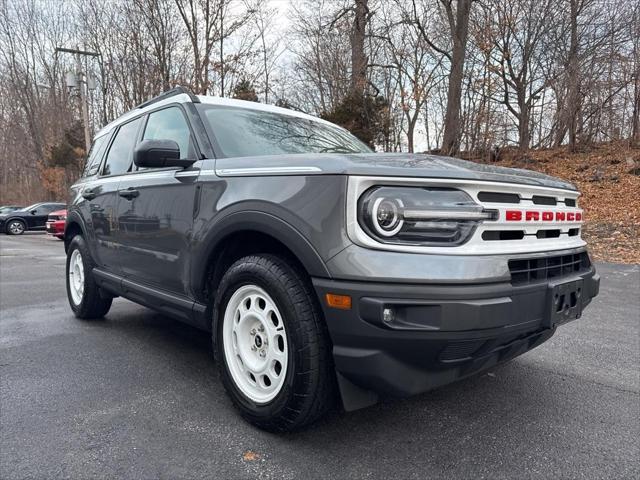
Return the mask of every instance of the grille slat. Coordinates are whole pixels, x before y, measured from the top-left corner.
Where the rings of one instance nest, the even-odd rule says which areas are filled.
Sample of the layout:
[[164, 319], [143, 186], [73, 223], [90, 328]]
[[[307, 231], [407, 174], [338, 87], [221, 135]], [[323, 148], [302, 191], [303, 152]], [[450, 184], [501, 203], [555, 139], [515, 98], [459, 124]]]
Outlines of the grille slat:
[[511, 283], [515, 285], [533, 283], [554, 278], [558, 278], [587, 270], [591, 265], [587, 252], [583, 252], [574, 254], [527, 259], [517, 259], [509, 260], [508, 264], [511, 275]]

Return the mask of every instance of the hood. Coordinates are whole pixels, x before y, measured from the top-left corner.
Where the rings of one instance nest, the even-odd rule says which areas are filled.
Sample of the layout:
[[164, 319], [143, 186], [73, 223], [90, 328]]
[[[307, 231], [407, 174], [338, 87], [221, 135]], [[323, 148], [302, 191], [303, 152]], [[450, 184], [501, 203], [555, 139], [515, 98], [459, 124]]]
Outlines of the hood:
[[216, 171], [222, 176], [248, 175], [250, 171], [243, 173], [241, 169], [259, 169], [259, 174], [269, 175], [268, 169], [287, 169], [295, 175], [295, 167], [311, 170], [303, 174], [339, 174], [344, 175], [437, 178], [502, 182], [564, 189], [577, 190], [573, 184], [551, 176], [528, 170], [502, 167], [486, 164], [482, 164], [455, 158], [425, 154], [387, 153], [355, 154], [303, 154], [224, 158], [216, 159]]

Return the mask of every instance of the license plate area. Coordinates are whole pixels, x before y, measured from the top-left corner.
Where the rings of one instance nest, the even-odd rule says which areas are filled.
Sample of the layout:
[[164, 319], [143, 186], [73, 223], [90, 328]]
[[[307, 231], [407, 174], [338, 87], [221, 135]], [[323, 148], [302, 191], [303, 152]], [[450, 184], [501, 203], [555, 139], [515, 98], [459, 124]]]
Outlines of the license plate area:
[[560, 283], [551, 284], [548, 291], [549, 299], [549, 308], [547, 318], [549, 327], [565, 323], [575, 319], [580, 318], [582, 311], [582, 297], [584, 290], [583, 279], [576, 279], [578, 280], [567, 281]]

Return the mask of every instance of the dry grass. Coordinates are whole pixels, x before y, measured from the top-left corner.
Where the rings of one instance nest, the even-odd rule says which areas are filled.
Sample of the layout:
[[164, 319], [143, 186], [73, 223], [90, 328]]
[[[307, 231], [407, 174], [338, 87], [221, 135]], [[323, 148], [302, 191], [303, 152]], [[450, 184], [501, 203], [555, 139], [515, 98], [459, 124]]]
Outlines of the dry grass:
[[640, 148], [630, 148], [626, 142], [598, 144], [585, 151], [572, 153], [565, 148], [531, 151], [522, 156], [515, 151], [507, 152], [497, 164], [505, 166], [532, 169], [568, 180], [577, 185], [582, 194], [578, 204], [585, 210], [585, 223], [582, 236], [587, 240], [593, 258], [597, 260], [621, 263], [640, 263]]

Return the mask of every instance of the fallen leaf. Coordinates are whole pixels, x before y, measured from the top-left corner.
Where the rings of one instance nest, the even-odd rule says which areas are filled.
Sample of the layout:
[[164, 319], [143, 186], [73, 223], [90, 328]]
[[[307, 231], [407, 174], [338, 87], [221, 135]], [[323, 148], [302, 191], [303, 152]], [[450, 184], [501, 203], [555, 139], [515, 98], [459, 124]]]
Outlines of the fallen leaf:
[[246, 461], [255, 461], [259, 459], [260, 457], [261, 456], [257, 453], [252, 451], [248, 451], [243, 454], [243, 460]]

